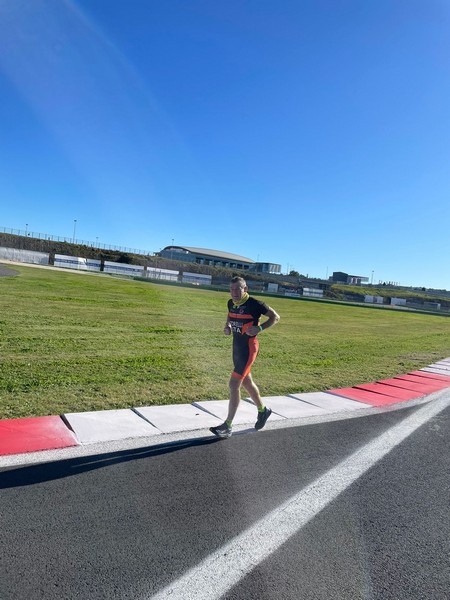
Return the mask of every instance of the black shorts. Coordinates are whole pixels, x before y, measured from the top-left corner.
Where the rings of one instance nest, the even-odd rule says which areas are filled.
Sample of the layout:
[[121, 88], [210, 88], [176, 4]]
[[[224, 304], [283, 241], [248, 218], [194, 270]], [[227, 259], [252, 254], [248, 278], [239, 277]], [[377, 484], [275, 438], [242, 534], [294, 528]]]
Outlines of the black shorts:
[[245, 335], [237, 335], [233, 336], [233, 359], [234, 369], [232, 376], [243, 380], [250, 372], [253, 364], [257, 356], [259, 348], [259, 342], [256, 335], [252, 337]]

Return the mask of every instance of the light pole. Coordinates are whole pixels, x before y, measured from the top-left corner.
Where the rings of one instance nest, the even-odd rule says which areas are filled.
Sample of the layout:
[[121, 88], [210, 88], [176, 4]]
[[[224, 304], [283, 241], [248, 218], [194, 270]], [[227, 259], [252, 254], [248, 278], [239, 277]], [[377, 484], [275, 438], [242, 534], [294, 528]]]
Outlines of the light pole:
[[74, 223], [73, 238], [73, 243], [75, 243], [75, 239], [76, 229], [77, 219], [74, 219]]
[[373, 285], [373, 282], [374, 270], [372, 270], [371, 281], [371, 285]]
[[28, 223], [26, 223], [25, 237], [26, 235], [27, 237], [28, 229]]

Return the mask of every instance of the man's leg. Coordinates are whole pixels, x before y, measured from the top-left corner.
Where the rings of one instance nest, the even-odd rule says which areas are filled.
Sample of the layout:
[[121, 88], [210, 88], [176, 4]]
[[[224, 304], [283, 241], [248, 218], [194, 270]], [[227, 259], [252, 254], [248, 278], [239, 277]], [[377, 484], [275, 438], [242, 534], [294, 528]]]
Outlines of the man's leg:
[[251, 373], [250, 373], [243, 379], [242, 384], [245, 389], [249, 394], [256, 406], [260, 409], [264, 407], [263, 403], [262, 403], [258, 387], [257, 387], [252, 378]]
[[227, 423], [230, 425], [234, 419], [240, 402], [240, 388], [242, 383], [241, 379], [237, 377], [232, 375], [229, 382], [230, 397], [228, 410]]
[[242, 381], [239, 377], [231, 376], [229, 383], [230, 397], [228, 409], [228, 415], [226, 421], [221, 425], [210, 427], [210, 431], [220, 438], [229, 438], [232, 434], [232, 423], [237, 411], [240, 401], [240, 388]]
[[261, 399], [258, 387], [256, 385], [253, 381], [251, 374], [249, 373], [244, 379], [242, 383], [244, 387], [257, 407], [258, 411], [258, 415], [257, 422], [255, 423], [255, 427], [258, 431], [264, 427], [267, 420], [270, 417], [272, 410], [264, 405]]

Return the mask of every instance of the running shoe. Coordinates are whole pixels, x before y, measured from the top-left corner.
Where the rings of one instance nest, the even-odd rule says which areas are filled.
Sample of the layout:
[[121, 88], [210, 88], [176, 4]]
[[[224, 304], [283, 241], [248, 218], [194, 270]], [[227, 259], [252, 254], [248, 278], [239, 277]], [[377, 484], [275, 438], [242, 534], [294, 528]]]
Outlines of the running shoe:
[[225, 421], [224, 423], [218, 426], [212, 427], [211, 426], [210, 431], [218, 437], [221, 438], [229, 438], [232, 434], [232, 428], [227, 425]]
[[255, 424], [255, 429], [258, 430], [262, 429], [265, 425], [267, 420], [270, 416], [272, 414], [272, 410], [270, 408], [266, 407], [265, 407], [264, 411], [260, 412], [258, 412], [257, 422]]

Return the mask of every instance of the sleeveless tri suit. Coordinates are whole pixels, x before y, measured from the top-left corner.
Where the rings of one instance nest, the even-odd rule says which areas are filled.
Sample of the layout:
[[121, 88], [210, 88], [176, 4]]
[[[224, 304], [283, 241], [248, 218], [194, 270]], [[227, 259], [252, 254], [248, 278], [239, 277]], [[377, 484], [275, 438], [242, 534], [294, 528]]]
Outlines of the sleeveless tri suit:
[[232, 298], [228, 302], [228, 322], [231, 328], [233, 336], [233, 357], [234, 369], [232, 376], [243, 380], [249, 373], [258, 353], [259, 345], [258, 336], [247, 336], [246, 331], [252, 326], [258, 326], [261, 315], [265, 315], [269, 309], [268, 305], [250, 296], [245, 303], [239, 306], [234, 305]]

